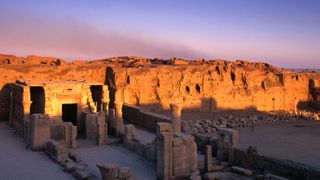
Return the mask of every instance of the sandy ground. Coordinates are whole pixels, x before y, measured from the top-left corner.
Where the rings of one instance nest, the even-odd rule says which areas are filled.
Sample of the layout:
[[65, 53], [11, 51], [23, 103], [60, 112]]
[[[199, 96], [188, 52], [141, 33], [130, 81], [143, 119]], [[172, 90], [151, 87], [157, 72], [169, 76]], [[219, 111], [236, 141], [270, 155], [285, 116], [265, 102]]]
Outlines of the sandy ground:
[[33, 152], [29, 150], [26, 150], [25, 145], [21, 137], [13, 133], [13, 130], [4, 123], [0, 123], [0, 176], [0, 180], [18, 180], [22, 179], [25, 180], [33, 180], [37, 179], [42, 180], [65, 180], [74, 179], [72, 175], [65, 173], [61, 167], [50, 159], [42, 152]]
[[265, 155], [282, 159], [288, 159], [315, 167], [320, 168], [320, 156], [319, 152], [320, 148], [320, 122], [310, 121], [304, 121], [302, 122], [294, 122], [290, 123], [274, 124], [256, 125], [253, 133], [251, 128], [239, 128], [240, 144], [240, 148], [245, 148], [251, 145], [255, 145], [258, 149], [258, 153]]
[[154, 164], [148, 161], [142, 157], [120, 146], [112, 145], [96, 146], [96, 145], [85, 140], [81, 140], [78, 142], [79, 148], [71, 150], [75, 153], [80, 156], [83, 162], [89, 165], [90, 171], [94, 173], [95, 176], [101, 178], [101, 175], [98, 168], [95, 165], [99, 163], [104, 164], [115, 164], [121, 167], [126, 166], [130, 167], [135, 179], [140, 180], [138, 179], [149, 180], [156, 180], [156, 168]]

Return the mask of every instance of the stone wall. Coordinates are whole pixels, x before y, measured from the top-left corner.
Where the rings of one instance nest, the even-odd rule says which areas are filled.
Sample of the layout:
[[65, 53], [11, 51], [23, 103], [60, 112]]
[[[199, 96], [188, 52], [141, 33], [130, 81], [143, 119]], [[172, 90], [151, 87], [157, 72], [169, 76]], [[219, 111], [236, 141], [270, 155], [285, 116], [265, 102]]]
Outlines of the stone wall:
[[[125, 57], [105, 59], [100, 61], [63, 63], [58, 63], [58, 58], [49, 59], [40, 57], [27, 59], [33, 63], [22, 63], [27, 58], [13, 57], [3, 57], [4, 64], [0, 65], [0, 119], [4, 120], [8, 120], [9, 114], [10, 95], [7, 90], [5, 85], [9, 83], [13, 83], [18, 79], [24, 81], [31, 80], [48, 81], [85, 80], [91, 82], [103, 83], [109, 86], [111, 105], [112, 106], [117, 94], [117, 100], [126, 103], [146, 107], [151, 110], [168, 110], [171, 103], [179, 99], [184, 102], [184, 111], [194, 111], [211, 112], [229, 109], [256, 109], [261, 111], [282, 110], [290, 111], [295, 109], [296, 105], [310, 100], [310, 80], [314, 80], [314, 87], [319, 88], [320, 73], [312, 72], [296, 72], [284, 70], [265, 63], [251, 63], [243, 61], [230, 62], [226, 61], [203, 61], [199, 62], [195, 61], [172, 60], [168, 61], [163, 60]], [[20, 63], [6, 64], [8, 58], [10, 62], [22, 62]]]
[[45, 149], [47, 143], [50, 139], [54, 140], [58, 142], [67, 148], [74, 148], [77, 146], [77, 142], [76, 138], [77, 134], [77, 127], [72, 125], [72, 123], [68, 122], [64, 122], [59, 118], [50, 118], [46, 115], [40, 114], [32, 114], [30, 120], [24, 121], [24, 126], [22, 129], [24, 130], [22, 134], [28, 146], [33, 150], [41, 150]]
[[155, 113], [144, 111], [143, 108], [137, 106], [126, 104], [124, 104], [123, 107], [123, 116], [124, 120], [126, 123], [130, 123], [138, 126], [141, 127], [145, 128], [154, 132], [156, 131], [156, 124], [159, 122], [171, 122], [171, 119], [168, 117], [160, 115]]
[[[0, 121], [9, 121], [10, 101], [10, 89], [7, 88], [7, 84], [14, 83], [18, 80], [25, 81], [31, 80], [42, 81], [67, 81], [72, 80], [94, 82], [100, 83], [104, 84], [106, 76], [106, 67], [100, 63], [80, 62], [68, 63], [64, 63], [61, 59], [60, 65], [54, 65], [58, 58], [53, 58], [52, 61], [45, 58], [39, 57], [35, 59], [31, 58], [27, 59], [13, 56], [14, 57], [9, 58], [10, 64], [1, 64], [1, 56], [0, 59]], [[26, 63], [19, 63], [23, 61]], [[4, 60], [8, 58], [4, 58]], [[32, 60], [33, 62], [29, 62]]]
[[156, 160], [156, 145], [154, 140], [152, 143], [144, 143], [135, 138], [135, 129], [134, 125], [128, 124], [126, 125], [125, 126], [124, 143], [124, 145], [126, 148], [131, 150], [142, 156], [151, 161], [155, 162]]
[[281, 160], [256, 154], [257, 153], [252, 153], [249, 151], [242, 150], [238, 149], [235, 149], [234, 163], [243, 167], [245, 167], [253, 169], [258, 172], [270, 172], [274, 174], [286, 177], [290, 179], [304, 179], [308, 180], [315, 179], [319, 179], [320, 177], [320, 170], [309, 166], [288, 160]]
[[128, 68], [126, 69], [114, 68], [115, 78], [115, 86], [119, 90], [123, 90], [123, 99], [125, 103], [137, 105], [145, 107], [153, 111], [164, 110], [168, 110], [171, 103], [181, 99], [184, 104], [184, 111], [188, 111], [213, 112], [223, 110], [243, 110], [274, 111], [282, 110], [289, 111], [294, 111], [299, 102], [305, 102], [310, 100], [309, 80], [312, 79], [319, 81], [319, 73], [302, 73], [283, 70], [264, 63], [251, 63], [240, 61], [238, 62], [217, 61], [205, 63], [182, 65], [162, 65], [152, 68], [151, 65], [144, 68]]

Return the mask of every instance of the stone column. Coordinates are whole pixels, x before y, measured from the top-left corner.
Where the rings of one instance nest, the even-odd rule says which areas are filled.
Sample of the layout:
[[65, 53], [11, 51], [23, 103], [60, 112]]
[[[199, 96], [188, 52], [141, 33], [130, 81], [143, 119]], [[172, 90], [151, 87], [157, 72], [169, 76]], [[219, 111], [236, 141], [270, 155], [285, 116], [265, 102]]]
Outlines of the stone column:
[[30, 100], [31, 98], [29, 86], [25, 87], [23, 89], [23, 109], [24, 119], [30, 119], [30, 110], [31, 104], [32, 102]]
[[295, 114], [298, 114], [298, 101], [299, 100], [295, 99], [295, 105], [294, 106]]
[[102, 110], [104, 110], [108, 112], [108, 108], [110, 100], [109, 96], [109, 92], [108, 87], [107, 85], [103, 85], [103, 89], [102, 102], [103, 103], [102, 106], [104, 105], [106, 107], [102, 107]]
[[169, 180], [173, 179], [172, 178], [173, 173], [172, 160], [172, 153], [173, 155], [172, 149], [173, 133], [171, 129], [171, 125], [168, 123], [157, 123], [157, 137], [156, 141], [157, 161], [157, 175], [158, 179]]
[[206, 145], [205, 160], [205, 170], [206, 172], [210, 172], [212, 169], [212, 146], [210, 145]]
[[116, 114], [116, 135], [121, 135], [119, 134], [124, 133], [123, 125], [123, 121], [122, 112], [123, 102], [115, 102]]
[[170, 104], [171, 112], [171, 122], [173, 126], [174, 133], [181, 133], [181, 112], [183, 107], [182, 104]]

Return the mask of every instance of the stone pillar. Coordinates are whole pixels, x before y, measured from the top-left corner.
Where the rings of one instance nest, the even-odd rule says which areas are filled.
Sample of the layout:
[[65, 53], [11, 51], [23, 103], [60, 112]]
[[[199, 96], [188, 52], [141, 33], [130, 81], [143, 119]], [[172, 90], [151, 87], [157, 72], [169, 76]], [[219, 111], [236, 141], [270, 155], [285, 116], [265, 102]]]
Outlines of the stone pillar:
[[212, 146], [210, 145], [206, 145], [205, 160], [205, 170], [206, 172], [210, 172], [212, 169]]
[[171, 129], [171, 125], [168, 123], [157, 123], [157, 137], [156, 141], [157, 159], [157, 175], [158, 179], [169, 180], [171, 180], [173, 174], [172, 169], [172, 147], [173, 133]]
[[31, 137], [30, 135], [31, 141], [30, 139], [31, 149], [34, 150], [41, 150], [45, 148], [46, 147], [46, 143], [50, 140], [50, 121], [47, 115], [37, 114], [33, 114], [31, 117]]
[[93, 140], [97, 138], [97, 120], [96, 122], [97, 117], [97, 113], [85, 113], [85, 125], [86, 139], [91, 140]]
[[123, 102], [115, 102], [116, 114], [116, 135], [119, 136], [119, 135], [124, 133], [123, 121], [122, 112]]
[[298, 114], [298, 101], [299, 100], [295, 99], [295, 103], [294, 108], [295, 114]]
[[97, 126], [97, 144], [99, 145], [103, 145], [107, 143], [107, 137], [108, 139], [107, 131], [108, 133], [107, 129], [107, 125], [105, 121], [105, 113], [104, 111], [100, 111], [98, 116], [96, 120]]
[[30, 91], [29, 87], [30, 88], [29, 86], [25, 87], [23, 89], [23, 109], [24, 119], [30, 119], [30, 111], [31, 103], [32, 103], [30, 99], [31, 99]]
[[182, 138], [178, 137], [174, 137], [172, 143], [172, 172], [173, 170], [172, 175], [175, 177], [173, 178], [178, 178], [179, 176], [188, 174], [187, 168], [185, 168], [189, 165], [184, 160], [189, 157], [185, 156], [187, 155], [186, 150], [186, 146], [185, 146]]
[[185, 172], [190, 175], [192, 174], [196, 174], [198, 173], [197, 162], [197, 145], [193, 136], [191, 135], [181, 133], [180, 136], [183, 140], [183, 141], [185, 148]]
[[171, 112], [171, 122], [173, 125], [174, 134], [175, 133], [181, 133], [181, 118], [182, 104], [170, 104]]
[[108, 106], [110, 101], [109, 94], [108, 86], [107, 85], [103, 85], [103, 91], [102, 98], [102, 102], [104, 106], [103, 108], [102, 106], [102, 110], [108, 111]]
[[127, 124], [126, 126], [125, 124], [125, 135], [124, 140], [125, 142], [133, 139], [134, 137], [135, 139], [135, 126], [131, 124]]
[[77, 126], [75, 126], [70, 122], [65, 122], [64, 124], [64, 128], [65, 142], [66, 142], [65, 144], [67, 148], [73, 148], [77, 147], [77, 139], [76, 141], [77, 133]]

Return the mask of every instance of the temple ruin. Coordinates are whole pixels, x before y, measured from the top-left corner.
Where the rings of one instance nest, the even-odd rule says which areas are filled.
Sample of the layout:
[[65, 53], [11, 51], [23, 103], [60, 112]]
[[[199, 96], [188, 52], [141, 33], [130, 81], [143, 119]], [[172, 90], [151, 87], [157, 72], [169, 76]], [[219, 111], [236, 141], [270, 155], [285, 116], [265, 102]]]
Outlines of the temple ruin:
[[0, 55], [0, 88], [0, 120], [5, 122], [23, 138], [27, 149], [34, 151], [45, 151], [49, 157], [78, 179], [135, 179], [136, 172], [144, 169], [133, 169], [140, 164], [123, 165], [121, 161], [111, 161], [95, 162], [93, 167], [86, 158], [87, 151], [81, 155], [82, 150], [89, 147], [98, 152], [92, 153], [100, 159], [114, 152], [108, 148], [121, 148], [120, 152], [130, 152], [152, 165], [154, 172], [151, 179], [201, 179], [258, 178], [262, 179], [271, 178], [315, 179], [320, 177], [320, 171], [316, 167], [275, 158], [265, 154], [259, 154], [260, 149], [252, 145], [245, 147], [241, 144], [242, 131], [250, 132], [253, 137], [257, 128], [266, 125], [280, 124], [284, 126], [297, 127], [311, 126], [298, 123], [317, 123], [320, 118], [319, 110], [320, 92], [320, 72], [300, 72], [281, 69], [265, 63], [252, 63], [244, 61], [229, 62], [220, 60], [204, 61], [188, 61], [176, 58], [167, 60], [126, 57], [112, 58], [87, 62], [74, 62], [68, 63], [60, 59], [30, 56], [26, 58]]

